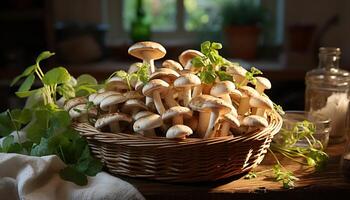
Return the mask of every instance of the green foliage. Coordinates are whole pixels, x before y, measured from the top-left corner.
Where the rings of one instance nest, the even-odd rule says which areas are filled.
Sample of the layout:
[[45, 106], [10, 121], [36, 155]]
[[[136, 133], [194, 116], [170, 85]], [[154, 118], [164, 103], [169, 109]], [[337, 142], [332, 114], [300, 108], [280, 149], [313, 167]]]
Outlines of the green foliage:
[[222, 10], [223, 20], [223, 24], [227, 26], [228, 25], [237, 25], [241, 26], [246, 25], [259, 25], [263, 24], [267, 22], [269, 16], [269, 12], [263, 7], [255, 1], [253, 0], [240, 0], [236, 1], [227, 1], [227, 3], [223, 4]]
[[281, 166], [282, 165], [277, 164], [272, 168], [275, 176], [275, 180], [281, 182], [282, 182], [283, 188], [288, 189], [292, 188], [296, 185], [294, 185], [294, 181], [299, 180], [297, 177], [296, 178], [292, 172], [285, 169]]
[[[68, 112], [59, 108], [55, 103], [57, 94], [61, 95], [67, 99], [76, 96], [79, 92], [79, 95], [88, 94], [93, 91], [98, 87], [97, 81], [91, 75], [83, 75], [79, 77], [77, 81], [72, 77], [65, 68], [61, 67], [53, 68], [44, 74], [39, 65], [41, 61], [55, 54], [48, 52], [43, 52], [36, 60], [36, 64], [29, 67], [20, 75], [16, 77], [12, 84], [13, 85], [21, 79], [24, 79], [16, 94], [20, 97], [28, 97], [25, 108], [21, 110], [17, 109], [12, 110], [8, 110], [0, 114], [0, 130], [1, 136], [5, 137], [1, 145], [0, 152], [12, 153], [18, 153], [35, 156], [56, 155], [60, 157], [68, 166], [59, 173], [61, 177], [66, 180], [71, 181], [79, 185], [87, 184], [87, 176], [93, 176], [101, 170], [102, 166], [100, 162], [91, 156], [87, 142], [71, 126], [71, 120]], [[11, 133], [17, 133], [25, 127], [27, 141], [15, 141], [14, 137]], [[36, 74], [44, 86], [38, 89], [30, 90], [35, 78]]]
[[221, 81], [226, 80], [233, 80], [231, 75], [229, 75], [226, 71], [221, 68], [229, 65], [229, 62], [220, 55], [218, 50], [222, 49], [222, 45], [219, 43], [206, 41], [201, 44], [201, 52], [205, 55], [201, 57], [198, 56], [192, 59], [192, 64], [194, 67], [199, 69], [198, 75], [202, 82], [209, 84], [213, 83], [216, 79], [218, 77]]
[[145, 63], [141, 65], [137, 65], [138, 69], [136, 72], [130, 74], [123, 70], [120, 70], [113, 73], [108, 79], [109, 79], [115, 76], [122, 78], [128, 84], [129, 90], [133, 89], [131, 87], [131, 81], [138, 81], [138, 80], [144, 83], [144, 84], [148, 82], [149, 80], [149, 71], [150, 65]]

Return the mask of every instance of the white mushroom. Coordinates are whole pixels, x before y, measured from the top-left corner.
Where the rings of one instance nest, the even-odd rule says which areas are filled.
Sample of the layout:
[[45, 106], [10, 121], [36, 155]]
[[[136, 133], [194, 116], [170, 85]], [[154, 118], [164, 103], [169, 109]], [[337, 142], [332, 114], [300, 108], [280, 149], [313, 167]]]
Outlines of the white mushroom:
[[255, 77], [256, 79], [256, 83], [255, 87], [256, 91], [260, 94], [263, 94], [265, 89], [271, 89], [271, 83], [267, 78], [263, 77]]
[[251, 115], [244, 118], [241, 124], [243, 126], [247, 126], [248, 128], [248, 132], [252, 132], [253, 131], [262, 129], [267, 127], [268, 125], [268, 124], [267, 120], [263, 117], [255, 115]]
[[137, 58], [142, 59], [144, 64], [148, 64], [150, 65], [150, 69], [149, 74], [152, 74], [155, 70], [154, 60], [160, 59], [164, 57], [166, 53], [166, 51], [164, 47], [160, 44], [155, 42], [145, 41], [147, 42], [140, 42], [136, 43], [129, 48], [128, 51], [129, 54]]
[[249, 112], [250, 107], [249, 100], [252, 96], [256, 96], [260, 95], [256, 92], [256, 90], [248, 86], [243, 86], [238, 89], [242, 92], [242, 97], [241, 97], [238, 109], [238, 114], [240, 115], [244, 115], [248, 112]]
[[234, 81], [240, 85], [240, 86], [244, 86], [247, 85], [248, 81], [246, 78], [246, 76], [247, 70], [243, 68], [243, 67], [238, 64], [234, 63], [231, 64], [231, 65], [227, 67], [226, 71], [233, 76]]
[[177, 62], [173, 60], [165, 60], [162, 64], [163, 67], [166, 68], [172, 69], [178, 71], [182, 71], [183, 69], [183, 68], [180, 63]]
[[250, 106], [254, 109], [252, 109], [252, 114], [255, 115], [262, 116], [260, 117], [265, 117], [265, 111], [268, 110], [272, 110], [273, 108], [273, 102], [267, 97], [263, 96], [259, 95], [261, 96], [256, 96], [252, 97], [249, 101]]
[[180, 63], [181, 63], [185, 70], [194, 70], [194, 68], [192, 66], [192, 59], [198, 56], [203, 57], [201, 56], [205, 56], [202, 53], [196, 50], [190, 50], [192, 49], [184, 51], [180, 54], [179, 59]]
[[160, 79], [155, 79], [151, 80], [143, 87], [142, 92], [145, 96], [152, 97], [154, 102], [154, 104], [159, 114], [163, 114], [165, 110], [164, 106], [161, 99], [160, 94], [168, 89], [169, 85], [168, 83]]
[[235, 92], [235, 86], [233, 82], [229, 81], [221, 81], [216, 83], [215, 83], [213, 87], [212, 87], [210, 91], [210, 95], [221, 98], [227, 103], [232, 105], [232, 101], [230, 97], [230, 94], [234, 92]]
[[182, 88], [183, 92], [183, 105], [187, 107], [192, 97], [191, 92], [191, 88], [194, 87], [199, 86], [201, 83], [199, 77], [191, 73], [189, 73], [181, 76], [174, 81], [174, 87], [178, 88]]
[[156, 114], [153, 114], [140, 118], [134, 122], [133, 126], [133, 130], [138, 133], [143, 134], [143, 135], [148, 137], [152, 137], [156, 136], [154, 129], [158, 127], [162, 126], [163, 122], [160, 115]]
[[166, 138], [171, 139], [185, 139], [187, 135], [188, 136], [191, 135], [193, 132], [191, 128], [185, 125], [183, 125], [177, 124], [179, 125], [175, 125], [169, 128], [166, 134]]
[[221, 121], [221, 126], [219, 134], [219, 136], [227, 136], [229, 135], [229, 131], [230, 127], [236, 128], [240, 126], [240, 123], [237, 117], [239, 116], [229, 113], [222, 117], [220, 121]]
[[128, 99], [123, 105], [121, 109], [122, 112], [125, 113], [130, 114], [133, 119], [135, 115], [141, 110], [146, 110], [148, 109], [144, 102], [140, 101], [142, 100], [134, 99]]
[[[101, 117], [97, 119], [95, 123], [95, 127], [98, 129], [101, 129], [106, 126], [112, 123], [120, 125], [119, 124], [120, 121], [125, 121], [129, 123], [131, 123], [132, 120], [130, 116], [126, 114], [122, 113], [115, 112], [115, 113], [106, 114], [101, 116]], [[118, 131], [114, 133], [119, 133], [120, 130], [115, 130]]]
[[176, 106], [175, 106], [170, 108], [162, 114], [162, 119], [165, 121], [171, 119], [172, 119], [172, 123], [173, 125], [180, 124], [184, 124], [183, 119], [184, 116], [190, 117], [192, 116], [192, 112], [188, 107]]

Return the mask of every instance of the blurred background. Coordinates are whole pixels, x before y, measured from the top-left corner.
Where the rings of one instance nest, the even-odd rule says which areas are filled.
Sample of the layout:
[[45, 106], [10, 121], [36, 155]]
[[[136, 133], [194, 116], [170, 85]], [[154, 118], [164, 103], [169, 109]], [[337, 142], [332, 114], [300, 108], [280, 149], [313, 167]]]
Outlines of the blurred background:
[[[0, 83], [1, 95], [0, 106], [1, 110], [18, 105], [22, 102], [13, 95], [17, 88], [8, 86], [11, 80], [28, 66], [33, 64], [37, 55], [44, 50], [56, 51], [56, 56], [43, 64], [45, 69], [61, 65], [65, 67], [75, 76], [85, 73], [89, 73], [101, 81], [118, 69], [127, 69], [131, 63], [139, 61], [127, 54], [127, 48], [135, 42], [142, 40], [154, 40], [164, 45], [168, 52], [165, 59], [176, 59], [184, 49], [199, 49], [201, 41], [209, 40], [223, 43], [222, 55], [229, 60], [240, 62], [246, 68], [254, 66], [262, 70], [272, 83], [272, 89], [267, 92], [271, 99], [283, 106], [285, 110], [304, 108], [304, 82], [305, 72], [317, 67], [318, 55], [318, 48], [322, 46], [330, 46], [342, 48], [341, 68], [350, 69], [350, 0], [320, 0], [316, 1], [294, 0], [142, 0], [2, 0], [0, 10], [1, 35], [0, 40]], [[156, 61], [156, 65], [160, 65], [162, 61]]]

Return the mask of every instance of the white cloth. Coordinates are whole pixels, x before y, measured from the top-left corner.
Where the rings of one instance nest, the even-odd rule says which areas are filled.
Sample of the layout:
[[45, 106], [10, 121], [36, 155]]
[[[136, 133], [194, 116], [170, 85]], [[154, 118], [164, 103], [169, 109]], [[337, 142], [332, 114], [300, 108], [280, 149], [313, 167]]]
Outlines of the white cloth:
[[63, 200], [67, 199], [88, 200], [93, 200], [138, 199], [144, 199], [137, 189], [130, 184], [118, 178], [103, 172], [98, 173], [95, 177], [88, 177], [88, 185], [84, 186], [79, 186], [67, 181], [62, 180], [58, 174], [61, 169], [65, 167], [65, 164], [55, 155], [39, 157], [27, 156], [18, 154], [6, 153], [0, 153], [0, 199], [5, 200], [21, 199], [26, 200]]

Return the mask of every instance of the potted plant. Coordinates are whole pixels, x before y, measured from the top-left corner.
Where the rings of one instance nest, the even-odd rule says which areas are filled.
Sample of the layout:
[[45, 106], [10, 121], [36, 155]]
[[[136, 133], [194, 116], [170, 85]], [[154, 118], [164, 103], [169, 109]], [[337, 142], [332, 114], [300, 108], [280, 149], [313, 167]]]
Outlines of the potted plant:
[[267, 16], [267, 11], [261, 5], [257, 3], [253, 0], [242, 0], [238, 1], [229, 1], [224, 5], [222, 9], [223, 23], [223, 27], [226, 39], [229, 46], [229, 50], [233, 57], [245, 59], [255, 59], [256, 57], [257, 48], [259, 36], [261, 32], [261, 28], [262, 24], [266, 22]]

